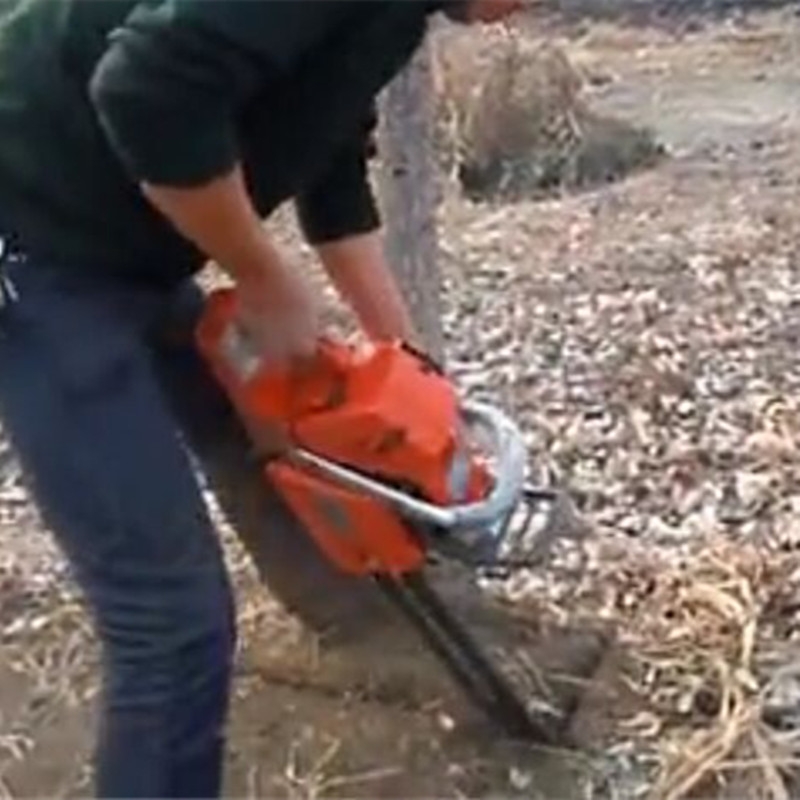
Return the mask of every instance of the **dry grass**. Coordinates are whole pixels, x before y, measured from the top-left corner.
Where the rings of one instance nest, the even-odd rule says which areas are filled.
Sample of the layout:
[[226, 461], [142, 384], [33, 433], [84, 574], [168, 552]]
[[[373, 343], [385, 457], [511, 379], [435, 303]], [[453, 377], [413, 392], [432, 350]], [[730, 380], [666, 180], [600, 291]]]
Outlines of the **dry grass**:
[[354, 773], [339, 773], [336, 762], [342, 748], [342, 739], [335, 737], [326, 737], [324, 742], [318, 742], [314, 731], [308, 731], [305, 737], [299, 738], [290, 743], [287, 761], [282, 774], [276, 782], [291, 800], [317, 800], [324, 797], [337, 796], [346, 796], [353, 787], [381, 780], [401, 773], [403, 769], [399, 766], [390, 766]]
[[[709, 533], [680, 556], [631, 545], [615, 556], [606, 552], [579, 597], [572, 597], [570, 610], [560, 609], [562, 614], [592, 614], [616, 621], [630, 664], [627, 681], [640, 700], [636, 714], [620, 721], [613, 736], [618, 742], [629, 739], [650, 750], [656, 766], [648, 800], [679, 800], [692, 797], [708, 797], [733, 781], [745, 797], [786, 800], [792, 796], [789, 780], [800, 761], [800, 727], [791, 716], [800, 694], [785, 699], [786, 682], [796, 680], [796, 671], [786, 666], [800, 651], [792, 646], [787, 629], [798, 591], [798, 556], [732, 540], [722, 534]], [[774, 699], [782, 687], [785, 702]]]
[[[25, 631], [19, 633], [3, 649], [3, 667], [18, 677], [25, 690], [16, 714], [5, 720], [0, 717], [0, 799], [17, 796], [10, 776], [41, 756], [43, 744], [49, 729], [61, 715], [91, 702], [97, 691], [97, 654], [94, 637], [81, 606], [58, 586], [52, 594], [42, 598], [38, 615], [20, 618], [28, 623]], [[72, 789], [85, 765], [82, 739], [76, 739], [72, 764], [52, 796], [63, 797]]]
[[639, 166], [651, 164], [662, 152], [649, 132], [622, 121], [593, 113], [583, 92], [588, 77], [573, 65], [564, 49], [542, 36], [529, 37], [516, 30], [500, 28], [486, 32], [441, 30], [433, 41], [438, 147], [441, 162], [454, 184], [457, 180], [470, 196], [512, 199], [552, 192], [556, 187], [594, 184], [616, 179]]

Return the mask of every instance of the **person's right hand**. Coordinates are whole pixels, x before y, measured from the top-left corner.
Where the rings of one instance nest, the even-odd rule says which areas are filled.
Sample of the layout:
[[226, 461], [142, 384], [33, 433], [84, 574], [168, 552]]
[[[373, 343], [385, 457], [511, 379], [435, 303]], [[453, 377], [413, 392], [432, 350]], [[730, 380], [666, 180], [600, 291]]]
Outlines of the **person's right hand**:
[[210, 180], [202, 186], [178, 187], [141, 184], [145, 195], [179, 232], [231, 277], [236, 284], [241, 325], [267, 358], [287, 359], [312, 353], [316, 345], [316, 316], [311, 296], [303, 281], [285, 263], [282, 256], [273, 243], [249, 197], [241, 167], [237, 165], [226, 174]]
[[[308, 289], [302, 280], [288, 268], [274, 260], [260, 269], [241, 273], [236, 283], [237, 315], [236, 323], [247, 342], [247, 351], [262, 368], [293, 372], [311, 363], [311, 358], [317, 348], [317, 319], [315, 305]], [[246, 418], [243, 421], [259, 454], [272, 457], [285, 451], [290, 445], [289, 431], [284, 421]]]
[[306, 359], [313, 355], [317, 347], [318, 321], [315, 303], [305, 282], [283, 263], [272, 262], [262, 270], [256, 270], [240, 277], [236, 284], [238, 307], [238, 321], [264, 359], [290, 364], [294, 361]]

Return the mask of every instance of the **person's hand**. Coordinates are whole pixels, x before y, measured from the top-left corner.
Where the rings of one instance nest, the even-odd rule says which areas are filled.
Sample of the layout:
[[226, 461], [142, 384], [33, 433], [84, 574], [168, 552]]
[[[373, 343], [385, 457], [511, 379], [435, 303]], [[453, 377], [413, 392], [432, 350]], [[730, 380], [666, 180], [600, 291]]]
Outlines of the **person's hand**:
[[210, 180], [206, 184], [189, 188], [141, 184], [144, 194], [178, 231], [232, 278], [236, 285], [239, 302], [239, 320], [244, 331], [253, 341], [256, 350], [268, 358], [287, 359], [312, 353], [316, 344], [316, 316], [311, 296], [296, 272], [286, 265], [281, 254], [272, 242], [249, 196], [241, 168], [238, 164], [229, 173]]
[[[275, 261], [262, 269], [245, 272], [236, 283], [237, 315], [236, 323], [247, 342], [247, 350], [256, 363], [269, 369], [298, 372], [306, 368], [317, 349], [317, 313], [311, 294], [303, 281], [287, 268]], [[285, 452], [291, 445], [287, 420], [261, 418], [245, 418], [243, 422], [259, 455], [270, 458]]]
[[286, 265], [273, 263], [266, 267], [238, 280], [236, 287], [238, 303], [238, 320], [244, 331], [252, 340], [256, 349], [266, 360], [290, 363], [310, 358], [316, 350], [318, 335], [318, 318], [314, 300], [305, 282]]

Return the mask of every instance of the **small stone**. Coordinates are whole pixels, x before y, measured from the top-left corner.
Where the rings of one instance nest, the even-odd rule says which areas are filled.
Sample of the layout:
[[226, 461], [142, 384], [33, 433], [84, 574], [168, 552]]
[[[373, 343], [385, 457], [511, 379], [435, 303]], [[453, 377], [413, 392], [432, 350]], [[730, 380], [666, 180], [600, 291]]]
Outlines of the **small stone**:
[[751, 514], [759, 512], [769, 500], [771, 495], [772, 475], [765, 472], [739, 472], [737, 476], [737, 493], [745, 510]]
[[685, 540], [690, 536], [690, 532], [682, 528], [671, 525], [659, 517], [656, 516], [649, 519], [647, 524], [646, 535], [656, 543], [663, 544], [668, 544]]
[[516, 791], [523, 791], [528, 789], [532, 784], [533, 780], [533, 776], [531, 772], [517, 767], [512, 767], [509, 772], [509, 783]]
[[645, 523], [640, 514], [629, 514], [620, 519], [617, 524], [619, 530], [629, 535], [635, 536], [639, 536], [645, 531], [646, 527]]
[[449, 733], [455, 730], [456, 724], [454, 719], [449, 715], [443, 712], [439, 712], [437, 715], [436, 720], [441, 729]]

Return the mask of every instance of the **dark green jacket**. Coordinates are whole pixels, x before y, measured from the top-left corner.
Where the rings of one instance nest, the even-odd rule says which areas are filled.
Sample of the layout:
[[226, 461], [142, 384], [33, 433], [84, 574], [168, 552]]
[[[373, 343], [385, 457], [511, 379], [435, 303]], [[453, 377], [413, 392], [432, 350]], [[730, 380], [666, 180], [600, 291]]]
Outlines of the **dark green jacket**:
[[303, 230], [313, 243], [375, 228], [379, 221], [366, 173], [367, 142], [377, 93], [406, 63], [424, 37], [427, 19], [437, 5], [422, 0], [3, 0], [0, 28], [0, 231], [14, 231], [29, 252], [75, 269], [92, 270], [168, 285], [200, 268], [204, 259], [141, 197], [137, 181], [183, 186], [199, 185], [241, 161], [259, 212], [265, 216], [286, 199], [295, 198]]

